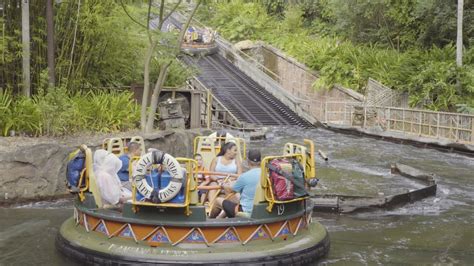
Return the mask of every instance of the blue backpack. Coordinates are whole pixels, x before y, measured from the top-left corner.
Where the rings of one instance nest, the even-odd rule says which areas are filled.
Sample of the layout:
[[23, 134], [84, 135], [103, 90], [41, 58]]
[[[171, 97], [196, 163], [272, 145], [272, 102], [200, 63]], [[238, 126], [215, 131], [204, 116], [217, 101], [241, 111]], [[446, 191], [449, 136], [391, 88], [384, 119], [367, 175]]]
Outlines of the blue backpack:
[[73, 191], [78, 188], [85, 185], [85, 179], [82, 180], [82, 184], [78, 184], [82, 170], [85, 168], [85, 155], [83, 151], [79, 149], [76, 150], [69, 155], [68, 160], [66, 172], [67, 183], [68, 187], [72, 189]]

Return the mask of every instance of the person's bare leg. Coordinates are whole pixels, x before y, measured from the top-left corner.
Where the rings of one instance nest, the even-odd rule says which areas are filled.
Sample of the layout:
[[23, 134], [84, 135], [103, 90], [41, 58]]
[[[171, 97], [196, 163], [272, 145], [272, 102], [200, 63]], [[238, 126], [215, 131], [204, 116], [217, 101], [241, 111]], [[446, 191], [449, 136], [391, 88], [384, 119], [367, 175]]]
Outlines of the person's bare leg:
[[210, 213], [210, 217], [213, 218], [217, 218], [218, 215], [219, 217], [221, 210], [222, 212], [222, 203], [223, 199], [224, 198], [220, 197], [215, 200], [215, 201], [212, 209]]
[[[217, 193], [217, 190], [209, 190], [208, 195], [208, 199], [211, 204], [212, 199], [213, 200]], [[216, 186], [217, 184], [217, 182], [212, 182], [208, 185], [212, 186]]]
[[201, 196], [200, 200], [201, 204], [204, 204], [206, 200], [208, 193], [209, 192], [204, 192], [206, 193], [202, 193]]
[[215, 206], [221, 210], [221, 211], [216, 218], [217, 219], [221, 219], [226, 217], [226, 214], [224, 210], [223, 209], [223, 204], [224, 198], [220, 197], [216, 199]]
[[226, 214], [224, 210], [221, 210], [221, 211], [217, 217], [215, 218], [217, 219], [221, 219], [226, 218]]

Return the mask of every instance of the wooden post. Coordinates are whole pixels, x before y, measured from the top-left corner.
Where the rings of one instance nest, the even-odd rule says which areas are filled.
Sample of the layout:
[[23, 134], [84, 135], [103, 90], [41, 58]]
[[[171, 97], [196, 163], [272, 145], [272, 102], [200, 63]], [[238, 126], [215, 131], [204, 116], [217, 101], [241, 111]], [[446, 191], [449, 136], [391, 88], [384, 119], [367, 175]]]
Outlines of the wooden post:
[[388, 119], [386, 119], [387, 125], [387, 131], [391, 130], [390, 129], [391, 114], [390, 110], [391, 111], [390, 107], [389, 109], [388, 107]]
[[455, 130], [455, 142], [458, 142], [459, 140], [459, 132], [460, 116], [458, 115], [456, 116], [457, 120]]
[[207, 128], [209, 129], [211, 128], [212, 118], [212, 98], [210, 90], [208, 90], [207, 93]]
[[367, 106], [364, 106], [364, 115], [363, 128], [366, 128], [367, 112]]
[[405, 133], [405, 109], [402, 109], [402, 132]]
[[191, 95], [190, 120], [190, 128], [200, 128], [201, 126], [201, 93], [196, 91], [190, 91]]
[[421, 111], [419, 111], [419, 136], [423, 135], [422, 134], [422, 118], [423, 112]]
[[344, 106], [343, 113], [344, 111], [343, 116], [343, 124], [346, 124], [346, 116], [347, 104], [348, 103], [344, 102]]
[[437, 136], [436, 136], [439, 140], [440, 134], [439, 136], [440, 126], [440, 113], [437, 113]]
[[328, 103], [327, 105], [327, 100], [325, 103], [325, 110], [324, 108], [325, 116], [325, 122], [328, 123], [328, 116], [327, 111], [328, 113], [327, 107]]
[[474, 144], [474, 117], [470, 116], [472, 117], [470, 117], [471, 127], [470, 142], [472, 144]]

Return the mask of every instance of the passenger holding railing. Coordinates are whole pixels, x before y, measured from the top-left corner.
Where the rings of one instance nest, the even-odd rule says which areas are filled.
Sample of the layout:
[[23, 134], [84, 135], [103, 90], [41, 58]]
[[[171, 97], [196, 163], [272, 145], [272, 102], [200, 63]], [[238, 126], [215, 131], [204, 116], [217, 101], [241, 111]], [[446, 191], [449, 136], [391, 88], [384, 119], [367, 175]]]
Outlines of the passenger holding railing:
[[243, 212], [245, 216], [250, 217], [253, 209], [253, 203], [257, 186], [259, 182], [261, 173], [260, 163], [261, 161], [261, 154], [259, 150], [249, 150], [248, 155], [248, 164], [250, 169], [238, 177], [237, 181], [231, 186], [227, 184], [221, 185], [221, 188], [229, 192], [240, 193], [240, 198], [239, 203], [231, 199], [217, 198], [215, 208], [211, 212], [211, 217], [214, 217], [220, 210], [224, 211], [225, 215], [222, 215], [222, 211], [217, 218], [223, 218], [226, 216], [230, 218], [235, 217], [238, 212]]
[[[201, 154], [198, 153], [194, 155], [194, 159], [197, 161], [198, 167], [198, 182], [200, 186], [205, 186], [210, 184], [211, 182], [210, 176], [206, 174], [207, 170], [204, 165], [203, 159]], [[207, 197], [207, 193], [203, 192], [204, 191], [199, 191], [200, 199], [200, 203], [204, 203]]]
[[129, 142], [127, 145], [128, 151], [127, 153], [120, 156], [119, 158], [122, 162], [122, 166], [118, 172], [118, 176], [123, 186], [130, 190], [131, 190], [131, 187], [129, 173], [129, 165], [130, 161], [133, 157], [140, 156], [142, 152], [141, 145], [137, 142]]
[[[242, 164], [238, 156], [238, 152], [236, 143], [232, 142], [227, 142], [222, 146], [220, 151], [216, 158], [213, 159], [210, 166], [210, 171], [213, 172], [225, 173], [232, 174], [236, 174], [240, 175], [242, 172]], [[211, 182], [210, 185], [221, 185], [227, 177], [224, 175], [222, 176], [211, 176], [210, 178]], [[211, 190], [209, 193], [209, 198], [211, 201], [215, 198], [217, 191]]]

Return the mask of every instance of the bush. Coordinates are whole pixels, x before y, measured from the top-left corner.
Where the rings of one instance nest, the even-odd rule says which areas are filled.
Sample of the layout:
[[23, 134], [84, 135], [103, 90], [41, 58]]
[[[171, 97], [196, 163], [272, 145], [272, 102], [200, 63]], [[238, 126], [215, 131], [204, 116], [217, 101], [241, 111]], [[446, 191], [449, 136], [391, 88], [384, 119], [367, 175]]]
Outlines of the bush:
[[20, 133], [33, 136], [45, 135], [52, 136], [58, 136], [83, 132], [115, 132], [128, 130], [136, 128], [139, 122], [139, 107], [135, 102], [131, 92], [113, 90], [109, 92], [100, 90], [86, 92], [68, 93], [66, 89], [61, 88], [52, 88], [45, 92], [42, 91], [33, 98], [20, 97], [14, 98], [10, 92], [0, 93], [0, 131], [2, 135], [7, 136], [10, 130], [14, 130]]
[[[398, 91], [410, 93], [410, 103], [414, 106], [437, 110], [454, 111], [456, 103], [466, 104], [474, 107], [474, 48], [466, 49], [464, 56], [464, 68], [457, 68], [455, 62], [455, 47], [451, 44], [423, 49], [421, 45], [409, 45], [417, 41], [412, 39], [403, 42], [406, 49], [402, 51], [381, 43], [367, 41], [362, 42], [364, 34], [370, 34], [370, 40], [380, 40], [384, 35], [379, 32], [369, 32], [359, 29], [356, 33], [361, 42], [357, 44], [341, 37], [334, 37], [338, 31], [329, 25], [336, 15], [331, 8], [337, 8], [339, 2], [347, 8], [344, 14], [353, 14], [360, 12], [368, 12], [366, 20], [375, 19], [372, 9], [364, 7], [372, 6], [385, 7], [386, 3], [374, 3], [364, 0], [358, 7], [358, 12], [352, 10], [349, 4], [342, 0], [332, 1], [321, 0], [314, 5], [307, 2], [301, 6], [288, 5], [284, 18], [267, 16], [262, 5], [237, 1], [227, 4], [215, 4], [210, 7], [214, 10], [207, 15], [199, 17], [205, 22], [215, 26], [224, 37], [234, 41], [246, 39], [261, 39], [285, 52], [319, 73], [320, 78], [314, 85], [315, 89], [330, 88], [336, 83], [363, 93], [369, 77], [373, 78]], [[411, 17], [412, 7], [408, 8], [409, 13], [397, 12], [405, 10], [404, 5], [395, 3], [383, 12], [399, 22], [397, 28], [412, 27], [414, 24], [407, 24]], [[313, 29], [315, 25], [303, 19], [314, 16], [325, 21], [323, 25], [327, 34], [323, 36]], [[325, 2], [331, 3], [327, 9], [316, 12]], [[322, 22], [316, 19], [312, 21], [320, 26]], [[313, 28], [304, 28], [305, 23]], [[347, 18], [347, 21], [360, 17]], [[412, 36], [410, 31], [405, 37]], [[461, 87], [456, 83], [459, 78]], [[229, 22], [228, 17], [233, 18]]]

